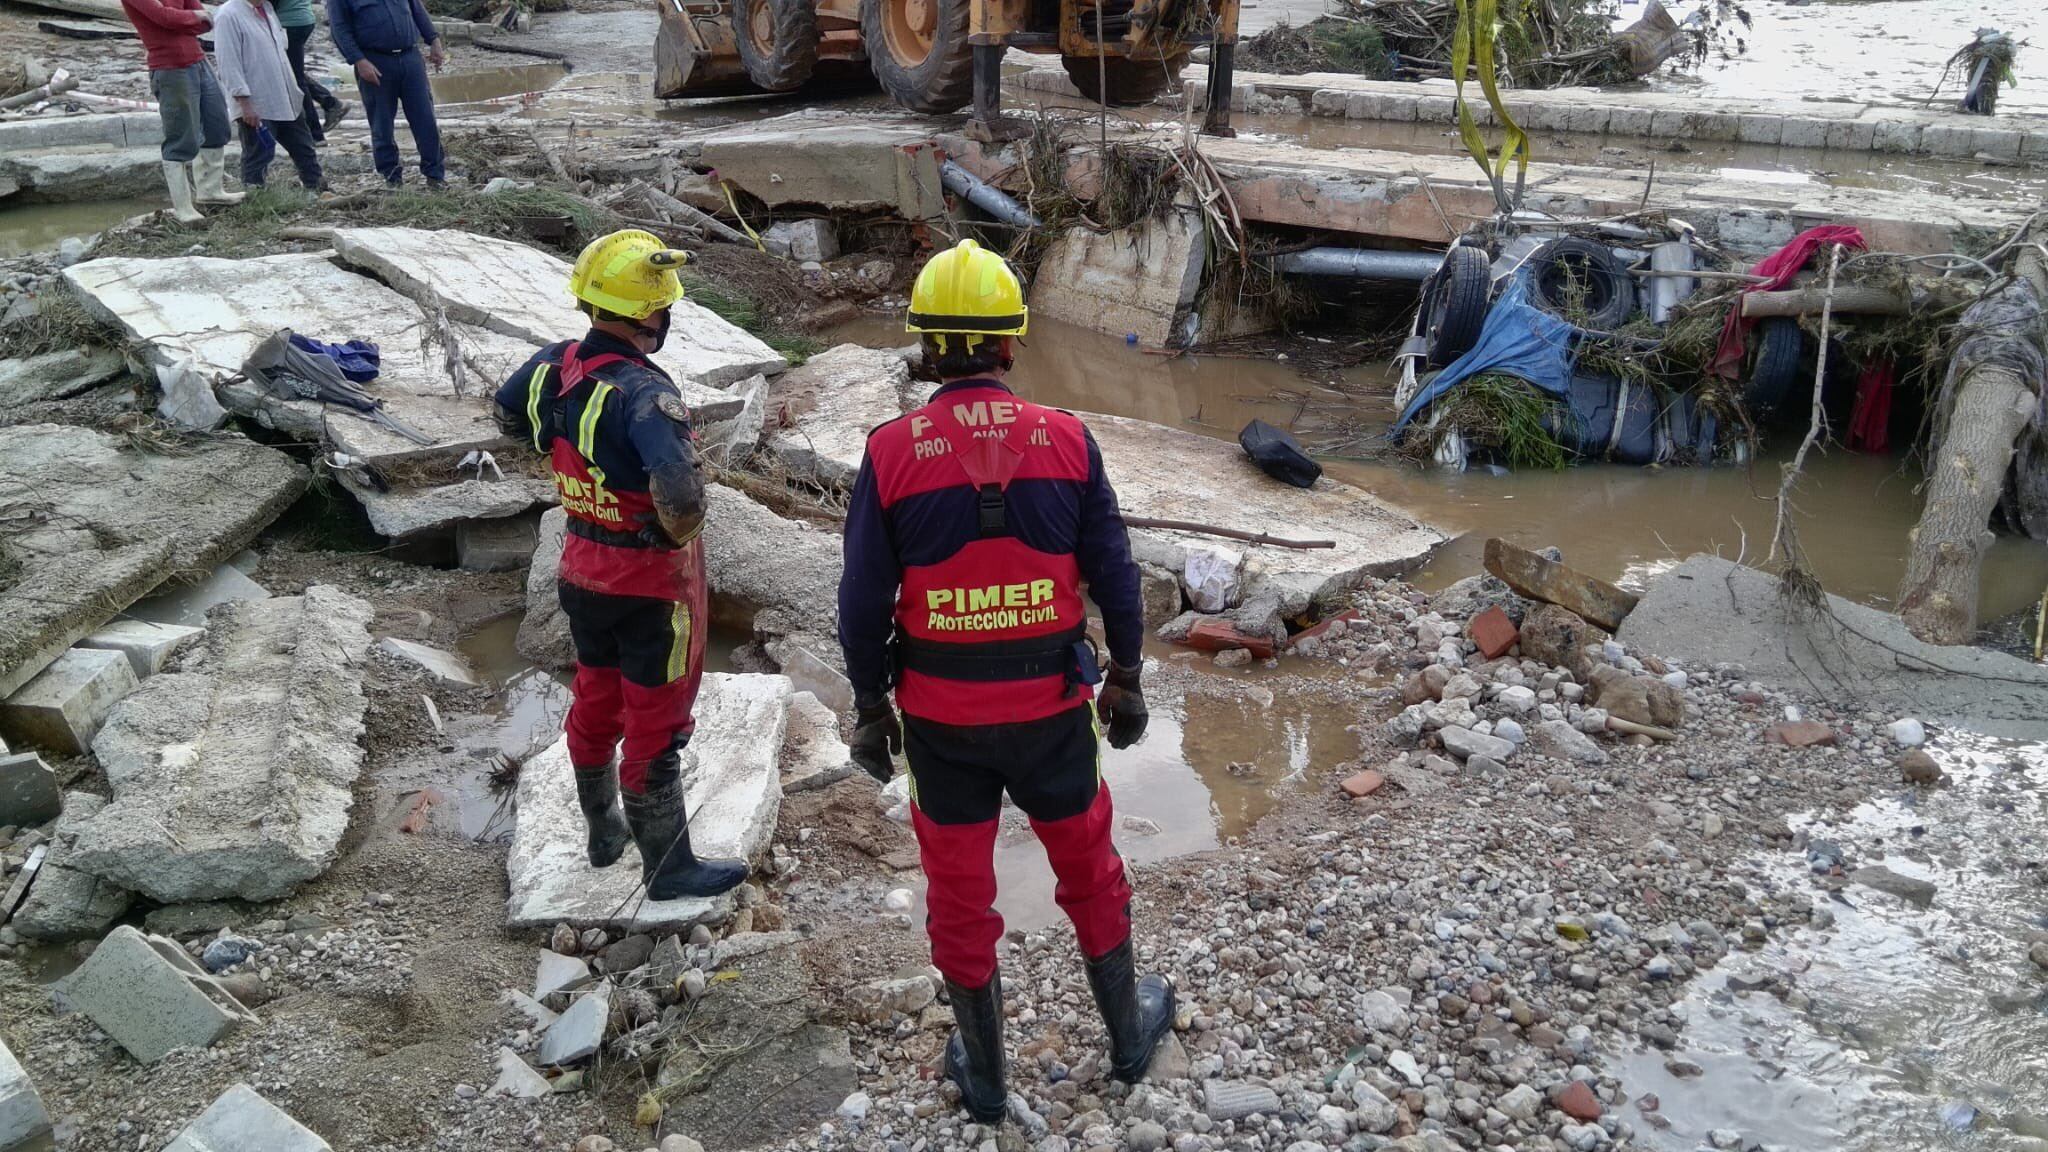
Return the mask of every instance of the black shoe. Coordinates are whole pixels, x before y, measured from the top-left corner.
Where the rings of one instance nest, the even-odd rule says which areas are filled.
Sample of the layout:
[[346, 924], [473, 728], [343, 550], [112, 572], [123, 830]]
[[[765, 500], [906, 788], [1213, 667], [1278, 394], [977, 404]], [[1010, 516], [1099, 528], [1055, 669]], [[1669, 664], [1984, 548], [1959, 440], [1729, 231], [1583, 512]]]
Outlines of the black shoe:
[[352, 106], [346, 101], [336, 99], [324, 106], [322, 121], [322, 133], [331, 132], [351, 111]]
[[958, 1027], [946, 1044], [943, 1071], [959, 1087], [963, 1106], [978, 1123], [997, 1123], [1006, 1115], [1007, 1095], [1004, 1072], [1002, 1007], [999, 973], [980, 989], [969, 989], [948, 980], [947, 987]]
[[1112, 1076], [1127, 1083], [1137, 1083], [1147, 1071], [1154, 1049], [1171, 1029], [1175, 1010], [1175, 995], [1172, 985], [1161, 975], [1147, 975], [1142, 981], [1135, 978], [1133, 947], [1128, 939], [1109, 954], [1087, 963], [1087, 974], [1093, 995], [1106, 1026], [1110, 1042]]
[[733, 859], [699, 860], [691, 851], [681, 781], [672, 779], [638, 795], [628, 792], [623, 797], [625, 818], [641, 854], [648, 897], [655, 900], [716, 896], [732, 889], [745, 880], [750, 870], [744, 861]]
[[609, 763], [605, 765], [574, 768], [578, 801], [586, 820], [588, 831], [587, 851], [591, 866], [598, 868], [608, 867], [619, 860], [632, 836], [620, 806], [616, 766]]
[[435, 192], [446, 192], [449, 186], [445, 179], [428, 177], [425, 182], [429, 190]]

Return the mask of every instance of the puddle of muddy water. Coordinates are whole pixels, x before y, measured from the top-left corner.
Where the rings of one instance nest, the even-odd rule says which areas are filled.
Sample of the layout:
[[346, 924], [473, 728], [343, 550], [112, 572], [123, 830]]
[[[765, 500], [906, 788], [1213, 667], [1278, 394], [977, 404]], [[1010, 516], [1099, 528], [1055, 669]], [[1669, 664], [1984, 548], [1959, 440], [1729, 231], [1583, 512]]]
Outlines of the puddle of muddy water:
[[[1413, 577], [1425, 588], [1437, 588], [1478, 571], [1484, 539], [1497, 535], [1531, 547], [1556, 544], [1574, 566], [1604, 578], [1638, 586], [1655, 572], [1699, 551], [1759, 561], [1773, 532], [1778, 465], [1795, 446], [1782, 442], [1749, 467], [1647, 469], [1585, 464], [1557, 472], [1450, 473], [1389, 462], [1325, 458], [1325, 471], [1460, 537]], [[1286, 363], [1260, 358], [1154, 355], [1092, 331], [1041, 319], [1019, 353], [1014, 382], [1030, 398], [1063, 407], [1134, 417], [1230, 440], [1254, 416], [1308, 435], [1329, 430], [1336, 419], [1354, 422], [1376, 436], [1391, 420], [1392, 376], [1380, 365], [1345, 372], [1334, 382], [1343, 392], [1318, 394], [1318, 413], [1303, 415], [1300, 397], [1316, 389]], [[1838, 448], [1808, 461], [1798, 496], [1798, 527], [1812, 566], [1829, 591], [1862, 602], [1887, 607], [1903, 577], [1907, 533], [1919, 518], [1918, 470], [1896, 457], [1857, 455]], [[1986, 554], [1981, 609], [1986, 620], [2020, 612], [2036, 601], [2048, 576], [2048, 544], [2002, 534]], [[907, 342], [899, 321], [874, 316], [835, 331], [832, 337], [885, 348]]]
[[546, 61], [474, 71], [433, 75], [430, 80], [436, 105], [461, 105], [497, 101], [517, 102], [519, 97], [544, 92], [556, 86], [570, 71], [561, 63]]
[[0, 209], [0, 257], [9, 257], [54, 249], [67, 237], [91, 235], [129, 219], [162, 208], [161, 203], [143, 199], [64, 203], [30, 204]]
[[[1873, 800], [1834, 824], [1803, 823], [1809, 834], [1844, 846], [1852, 864], [1875, 863], [1938, 885], [1933, 904], [1923, 909], [1852, 884], [1834, 901], [1814, 893], [1836, 915], [1833, 929], [1785, 932], [1758, 953], [1738, 953], [1697, 979], [1677, 1008], [1687, 1021], [1678, 1054], [1705, 1069], [1705, 1076], [1680, 1081], [1665, 1070], [1662, 1052], [1623, 1053], [1614, 1066], [1633, 1099], [1654, 1092], [1671, 1127], [1662, 1133], [1637, 1125], [1651, 1147], [1679, 1152], [1701, 1146], [1716, 1128], [1790, 1152], [1859, 1152], [1898, 1149], [2043, 1149], [2048, 1135], [2048, 992], [2026, 955], [2028, 934], [2042, 928], [2038, 867], [2048, 835], [2048, 746], [1999, 743], [1961, 733], [1934, 750], [1951, 776], [1951, 786], [1931, 793], [1906, 792]], [[1767, 884], [1781, 891], [1810, 889], [1805, 855], [1781, 850], [1760, 862]], [[1786, 979], [1801, 999], [1727, 990], [1730, 975]]]

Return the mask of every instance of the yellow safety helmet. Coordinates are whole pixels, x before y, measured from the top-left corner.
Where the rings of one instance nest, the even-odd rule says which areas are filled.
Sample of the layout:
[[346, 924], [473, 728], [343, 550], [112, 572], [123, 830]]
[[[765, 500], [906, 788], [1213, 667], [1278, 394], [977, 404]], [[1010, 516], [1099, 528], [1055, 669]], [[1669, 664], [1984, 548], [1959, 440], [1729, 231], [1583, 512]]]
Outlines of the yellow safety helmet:
[[946, 334], [964, 334], [967, 348], [973, 348], [983, 336], [1025, 335], [1029, 320], [1020, 280], [1005, 259], [969, 238], [933, 256], [918, 274], [912, 292], [905, 331], [939, 336], [942, 349]]
[[580, 253], [568, 281], [568, 291], [578, 299], [600, 309], [634, 320], [643, 320], [683, 299], [685, 292], [675, 270], [687, 261], [688, 253], [669, 249], [656, 236], [644, 230], [620, 230], [592, 241]]

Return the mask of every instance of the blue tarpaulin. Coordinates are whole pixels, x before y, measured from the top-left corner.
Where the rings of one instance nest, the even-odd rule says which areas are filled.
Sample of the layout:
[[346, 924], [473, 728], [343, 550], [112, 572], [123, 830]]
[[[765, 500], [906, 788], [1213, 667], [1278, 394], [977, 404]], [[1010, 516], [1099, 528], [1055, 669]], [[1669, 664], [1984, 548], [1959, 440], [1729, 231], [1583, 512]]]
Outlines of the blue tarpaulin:
[[376, 378], [380, 370], [380, 351], [377, 345], [368, 341], [354, 340], [338, 343], [329, 343], [291, 332], [288, 339], [292, 345], [307, 353], [324, 356], [334, 362], [344, 377], [357, 383], [366, 383]]
[[1577, 331], [1571, 324], [1528, 303], [1524, 280], [1517, 275], [1492, 305], [1475, 345], [1421, 388], [1389, 432], [1394, 435], [1437, 398], [1471, 376], [1491, 372], [1513, 376], [1561, 398], [1569, 393], [1572, 371], [1573, 337]]

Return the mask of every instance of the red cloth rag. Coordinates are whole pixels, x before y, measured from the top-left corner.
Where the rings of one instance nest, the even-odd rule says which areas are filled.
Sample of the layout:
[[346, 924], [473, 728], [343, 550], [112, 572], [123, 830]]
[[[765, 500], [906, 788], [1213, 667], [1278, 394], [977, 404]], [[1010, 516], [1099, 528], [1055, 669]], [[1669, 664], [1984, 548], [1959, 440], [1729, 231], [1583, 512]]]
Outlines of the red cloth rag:
[[[1849, 248], [1861, 250], [1866, 246], [1861, 231], [1853, 226], [1830, 225], [1812, 228], [1796, 236], [1785, 246], [1750, 269], [1752, 275], [1767, 277], [1767, 282], [1747, 286], [1743, 291], [1775, 291], [1784, 288], [1816, 253], [1830, 245], [1839, 243]], [[1736, 307], [1730, 311], [1715, 355], [1708, 368], [1709, 373], [1731, 379], [1738, 377], [1745, 356], [1746, 340], [1753, 322], [1743, 316], [1739, 298]]]
[[1861, 373], [1846, 442], [1849, 450], [1875, 454], [1885, 452], [1888, 447], [1888, 424], [1895, 381], [1895, 365], [1891, 359], [1881, 359], [1865, 365]]

